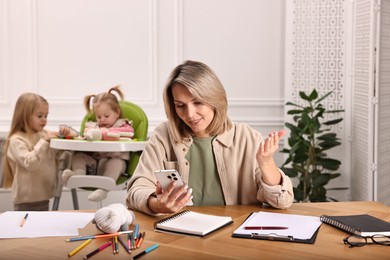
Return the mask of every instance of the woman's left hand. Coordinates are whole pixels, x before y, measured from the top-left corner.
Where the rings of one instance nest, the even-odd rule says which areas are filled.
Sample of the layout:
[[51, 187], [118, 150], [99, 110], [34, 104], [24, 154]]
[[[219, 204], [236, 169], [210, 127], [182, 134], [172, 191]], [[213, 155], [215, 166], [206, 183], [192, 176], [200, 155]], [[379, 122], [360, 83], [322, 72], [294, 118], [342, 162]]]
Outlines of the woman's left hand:
[[285, 133], [284, 129], [279, 131], [276, 131], [269, 134], [267, 138], [262, 142], [260, 143], [259, 148], [256, 154], [256, 159], [259, 165], [260, 169], [262, 173], [262, 178], [265, 183], [269, 185], [276, 185], [280, 184], [281, 180], [281, 176], [278, 169], [273, 157], [275, 152], [278, 151], [278, 145], [281, 138]]
[[259, 164], [260, 164], [267, 161], [272, 159], [273, 161], [273, 156], [276, 151], [278, 151], [278, 145], [280, 140], [283, 136], [285, 133], [284, 129], [279, 131], [275, 131], [270, 133], [266, 139], [262, 142], [261, 142], [258, 150], [256, 156], [256, 158]]

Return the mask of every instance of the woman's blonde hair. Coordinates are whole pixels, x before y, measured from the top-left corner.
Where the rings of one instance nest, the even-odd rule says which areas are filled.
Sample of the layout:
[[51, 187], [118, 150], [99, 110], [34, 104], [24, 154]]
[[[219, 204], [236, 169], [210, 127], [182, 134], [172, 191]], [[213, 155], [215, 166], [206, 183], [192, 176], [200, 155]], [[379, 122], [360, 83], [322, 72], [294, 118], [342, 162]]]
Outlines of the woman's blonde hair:
[[8, 149], [9, 145], [9, 141], [11, 136], [17, 133], [23, 133], [29, 135], [35, 132], [34, 131], [31, 126], [31, 118], [39, 104], [43, 103], [48, 104], [47, 100], [41, 96], [37, 94], [33, 93], [25, 93], [20, 95], [15, 105], [13, 116], [9, 133], [5, 142], [4, 149], [4, 162], [3, 167], [2, 188], [8, 188], [12, 186], [13, 178], [13, 174], [11, 170], [7, 154]]
[[206, 130], [211, 135], [218, 135], [228, 130], [232, 127], [232, 123], [227, 114], [228, 103], [225, 90], [221, 82], [213, 70], [206, 65], [200, 62], [187, 60], [182, 64], [177, 66], [171, 73], [165, 86], [163, 93], [164, 103], [166, 114], [172, 129], [175, 141], [181, 142], [185, 138], [192, 134], [191, 128], [184, 123], [179, 117], [176, 112], [172, 90], [173, 84], [180, 84], [188, 89], [194, 98], [203, 103], [212, 107], [215, 113], [214, 118]]
[[[86, 109], [87, 112], [90, 113], [94, 111], [94, 107], [100, 105], [98, 104], [104, 103], [108, 104], [113, 111], [119, 112], [120, 116], [121, 117], [122, 117], [122, 113], [119, 102], [124, 100], [124, 94], [120, 87], [116, 86], [109, 89], [108, 92], [104, 92], [96, 95], [95, 94], [89, 95], [84, 98], [84, 105]], [[91, 101], [92, 99], [92, 103], [91, 105]]]

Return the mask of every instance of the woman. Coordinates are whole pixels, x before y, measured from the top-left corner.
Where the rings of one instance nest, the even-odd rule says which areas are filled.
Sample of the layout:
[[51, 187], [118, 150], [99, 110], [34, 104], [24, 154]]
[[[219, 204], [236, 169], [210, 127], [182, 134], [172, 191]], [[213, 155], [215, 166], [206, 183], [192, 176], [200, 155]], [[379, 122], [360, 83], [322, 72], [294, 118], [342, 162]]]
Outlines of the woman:
[[[152, 215], [163, 213], [176, 213], [192, 201], [194, 205], [225, 205], [263, 203], [267, 203], [276, 208], [288, 208], [293, 203], [293, 193], [291, 181], [276, 165], [273, 156], [278, 149], [278, 141], [284, 135], [284, 131], [273, 132], [264, 141], [260, 133], [245, 124], [232, 123], [227, 114], [227, 99], [225, 91], [220, 81], [214, 72], [205, 64], [194, 61], [187, 61], [174, 69], [169, 78], [163, 93], [165, 108], [168, 120], [157, 127], [154, 134], [143, 152], [136, 170], [128, 184], [127, 205], [131, 208]], [[154, 175], [154, 171], [163, 169], [176, 169], [188, 185], [174, 191], [175, 181], [168, 189], [163, 190]]]

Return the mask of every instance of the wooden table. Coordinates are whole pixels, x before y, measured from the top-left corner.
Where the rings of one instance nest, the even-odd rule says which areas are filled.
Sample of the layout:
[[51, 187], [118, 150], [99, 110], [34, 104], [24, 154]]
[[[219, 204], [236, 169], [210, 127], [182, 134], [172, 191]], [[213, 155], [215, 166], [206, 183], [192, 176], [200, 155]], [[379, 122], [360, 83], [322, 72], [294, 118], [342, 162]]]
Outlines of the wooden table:
[[[341, 241], [348, 234], [322, 223], [315, 244], [307, 244], [273, 241], [232, 238], [231, 234], [243, 222], [250, 212], [261, 211], [318, 216], [322, 214], [337, 215], [343, 215], [367, 213], [390, 222], [390, 207], [377, 202], [331, 202], [329, 203], [296, 203], [288, 210], [278, 210], [268, 207], [264, 207], [257, 205], [247, 205], [216, 207], [186, 207], [191, 210], [204, 213], [231, 216], [235, 223], [203, 238], [161, 233], [153, 231], [153, 223], [158, 219], [135, 211], [136, 221], [140, 226], [140, 231], [146, 231], [145, 240], [141, 248], [136, 250], [129, 256], [121, 246], [119, 254], [113, 255], [111, 248], [107, 248], [90, 259], [131, 259], [131, 255], [135, 255], [153, 244], [158, 243], [160, 247], [140, 258], [145, 259], [302, 259], [390, 259], [390, 247], [378, 245], [367, 245], [363, 247], [350, 248]], [[65, 242], [66, 237], [56, 237], [52, 238], [16, 239], [0, 239], [0, 259], [68, 259], [68, 253], [78, 246], [81, 242]], [[105, 240], [95, 239], [85, 248], [72, 257], [72, 259], [81, 259], [88, 253], [103, 244]], [[80, 231], [80, 235], [88, 235], [99, 233], [94, 225], [90, 224]]]

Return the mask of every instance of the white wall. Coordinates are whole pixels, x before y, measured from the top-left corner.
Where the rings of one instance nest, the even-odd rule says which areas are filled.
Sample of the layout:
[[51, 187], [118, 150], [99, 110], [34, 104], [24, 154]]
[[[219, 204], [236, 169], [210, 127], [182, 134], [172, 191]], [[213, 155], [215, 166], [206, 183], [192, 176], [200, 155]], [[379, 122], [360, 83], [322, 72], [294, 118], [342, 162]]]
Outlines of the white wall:
[[241, 1], [231, 0], [200, 0], [192, 1], [170, 0], [161, 1], [91, 0], [13, 0], [0, 0], [0, 11], [2, 15], [0, 21], [1, 52], [0, 130], [7, 131], [16, 99], [22, 92], [29, 91], [38, 92], [50, 101], [49, 127], [56, 128], [59, 123], [79, 124], [84, 111], [81, 100], [85, 95], [102, 92], [117, 84], [121, 84], [126, 93], [126, 98], [135, 102], [144, 108], [151, 122], [151, 128], [165, 119], [161, 95], [165, 81], [173, 67], [187, 59], [199, 60], [208, 64], [217, 72], [225, 86], [229, 97], [230, 113], [235, 120], [248, 122], [266, 132], [271, 129], [280, 128], [283, 124], [283, 113], [284, 1], [250, 0]]
[[[265, 134], [272, 130], [283, 128], [284, 112], [284, 59], [285, 1], [281, 0], [146, 0], [0, 0], [0, 130], [3, 136], [8, 131], [16, 99], [21, 93], [29, 91], [36, 92], [47, 98], [50, 104], [49, 127], [56, 129], [61, 122], [77, 127], [85, 111], [82, 105], [83, 96], [104, 91], [117, 84], [121, 84], [126, 93], [126, 98], [140, 105], [148, 115], [151, 130], [165, 118], [161, 94], [165, 81], [173, 67], [187, 59], [204, 61], [214, 69], [224, 84], [229, 98], [229, 112], [233, 120], [248, 123]], [[276, 158], [280, 164], [284, 161], [281, 154]]]

